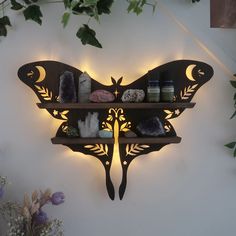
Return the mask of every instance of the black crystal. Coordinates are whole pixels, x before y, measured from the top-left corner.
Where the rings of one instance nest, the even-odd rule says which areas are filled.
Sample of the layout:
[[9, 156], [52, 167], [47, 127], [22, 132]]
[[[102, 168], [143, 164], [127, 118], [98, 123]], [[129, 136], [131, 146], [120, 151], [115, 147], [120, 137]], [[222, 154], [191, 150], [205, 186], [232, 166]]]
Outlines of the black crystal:
[[71, 103], [76, 102], [77, 98], [76, 97], [76, 91], [75, 86], [73, 73], [68, 71], [65, 71], [60, 77], [59, 95], [59, 102], [62, 103]]
[[141, 135], [146, 136], [158, 136], [165, 135], [165, 131], [162, 124], [157, 116], [141, 122], [137, 125], [137, 129], [140, 133]]

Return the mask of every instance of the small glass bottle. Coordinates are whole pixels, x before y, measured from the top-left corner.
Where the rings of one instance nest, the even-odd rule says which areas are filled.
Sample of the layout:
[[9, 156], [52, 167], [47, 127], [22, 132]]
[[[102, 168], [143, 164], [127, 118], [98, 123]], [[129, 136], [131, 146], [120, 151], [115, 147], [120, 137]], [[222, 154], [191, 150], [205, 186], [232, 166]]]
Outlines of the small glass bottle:
[[159, 80], [150, 80], [148, 81], [147, 96], [147, 101], [150, 102], [159, 102], [160, 100], [160, 89]]
[[164, 102], [173, 102], [174, 100], [174, 85], [173, 80], [167, 79], [169, 80], [164, 80], [162, 85], [161, 88], [161, 101]]

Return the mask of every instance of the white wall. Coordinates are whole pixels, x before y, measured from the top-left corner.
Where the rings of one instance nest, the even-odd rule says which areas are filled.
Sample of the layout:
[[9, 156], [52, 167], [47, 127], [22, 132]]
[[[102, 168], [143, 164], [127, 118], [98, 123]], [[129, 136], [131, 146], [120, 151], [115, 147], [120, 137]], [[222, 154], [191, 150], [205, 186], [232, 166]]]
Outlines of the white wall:
[[[102, 50], [82, 45], [74, 36], [77, 29], [76, 23], [83, 20], [73, 18], [68, 27], [64, 31], [61, 25], [59, 12], [63, 13], [62, 7], [53, 4], [43, 7], [44, 19], [42, 27], [30, 22], [25, 22], [20, 15], [14, 21], [8, 37], [0, 41], [0, 67], [1, 71], [0, 92], [0, 174], [8, 176], [12, 183], [9, 187], [6, 197], [20, 201], [25, 192], [51, 187], [54, 191], [60, 190], [66, 193], [66, 203], [58, 207], [45, 209], [50, 216], [64, 219], [65, 236], [79, 235], [84, 236], [132, 235], [139, 236], [148, 235], [175, 236], [212, 236], [233, 235], [236, 230], [236, 206], [235, 201], [236, 163], [231, 154], [223, 145], [235, 138], [235, 120], [228, 120], [234, 110], [232, 97], [234, 92], [229, 83], [230, 78], [229, 73], [235, 73], [236, 59], [236, 49], [235, 45], [236, 31], [228, 29], [209, 29], [209, 1], [203, 0], [197, 4], [192, 4], [185, 0], [161, 0], [155, 14], [151, 15], [151, 9], [146, 8], [144, 13], [138, 17], [126, 14], [124, 1], [118, 1], [114, 4], [112, 17], [108, 16], [101, 17], [101, 25], [92, 24], [97, 31], [98, 37], [104, 46]], [[135, 159], [129, 171], [127, 191], [122, 202], [117, 199], [112, 203], [107, 196], [105, 186], [103, 168], [96, 159], [72, 152], [62, 145], [51, 145], [50, 139], [55, 133], [60, 123], [52, 118], [46, 111], [38, 109], [35, 104], [38, 100], [32, 91], [18, 80], [16, 73], [19, 67], [25, 63], [46, 59], [52, 59], [67, 63], [87, 71], [97, 80], [108, 83], [111, 76], [118, 78], [124, 76], [125, 82], [130, 82], [138, 78], [148, 70], [167, 62], [178, 59], [191, 59], [203, 61], [213, 66], [215, 73], [214, 78], [198, 91], [193, 101], [197, 103], [194, 109], [188, 109], [177, 119], [172, 122], [179, 136], [183, 138], [180, 144], [167, 146], [160, 151]], [[209, 51], [203, 50], [202, 44], [206, 46]]]

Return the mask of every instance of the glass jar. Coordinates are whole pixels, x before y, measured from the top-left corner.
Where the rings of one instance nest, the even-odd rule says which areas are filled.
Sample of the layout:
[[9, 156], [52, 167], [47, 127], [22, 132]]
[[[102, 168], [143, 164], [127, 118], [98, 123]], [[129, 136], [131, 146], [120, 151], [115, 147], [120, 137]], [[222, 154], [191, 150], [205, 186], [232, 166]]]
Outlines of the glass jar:
[[147, 96], [147, 101], [150, 102], [159, 102], [160, 100], [160, 89], [159, 80], [150, 80], [148, 81]]
[[161, 101], [164, 102], [173, 102], [174, 100], [174, 87], [173, 80], [164, 80], [162, 85], [161, 88]]

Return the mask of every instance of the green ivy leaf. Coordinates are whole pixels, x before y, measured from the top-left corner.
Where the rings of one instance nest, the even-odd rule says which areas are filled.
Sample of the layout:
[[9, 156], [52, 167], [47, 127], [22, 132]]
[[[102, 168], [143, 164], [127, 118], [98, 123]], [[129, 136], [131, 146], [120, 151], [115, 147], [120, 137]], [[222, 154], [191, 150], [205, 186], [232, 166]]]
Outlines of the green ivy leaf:
[[233, 87], [236, 88], [236, 81], [231, 80], [230, 82]]
[[235, 147], [236, 143], [236, 142], [232, 142], [225, 145], [225, 146], [231, 149], [233, 149]]
[[133, 12], [137, 14], [138, 16], [141, 13], [144, 5], [145, 4], [147, 3], [146, 0], [130, 0], [129, 3], [129, 5], [127, 9], [128, 13], [132, 11]]
[[110, 14], [111, 10], [110, 12], [110, 9], [114, 1], [112, 0], [102, 0], [101, 2], [101, 0], [97, 3], [97, 7], [98, 13], [99, 15], [104, 14]]
[[6, 26], [9, 25], [7, 26], [11, 26], [10, 20], [8, 16], [2, 16], [4, 17], [0, 18], [0, 24], [2, 24]]
[[12, 7], [10, 8], [13, 10], [19, 10], [23, 8], [23, 5], [18, 2], [15, 0], [11, 0]]
[[31, 5], [27, 7], [23, 12], [24, 16], [25, 16], [25, 20], [32, 20], [41, 25], [42, 23], [41, 17], [43, 16], [41, 12], [40, 7], [37, 5]]
[[102, 48], [102, 46], [96, 38], [96, 34], [94, 30], [90, 29], [88, 25], [84, 24], [83, 27], [80, 27], [76, 35], [81, 41], [83, 45], [89, 44], [90, 45], [100, 48]]
[[6, 26], [11, 26], [10, 20], [8, 16], [2, 16], [4, 17], [0, 18], [0, 36], [4, 36], [5, 38], [7, 35], [7, 30]]
[[62, 22], [64, 29], [66, 27], [69, 21], [70, 15], [70, 13], [69, 12], [65, 12], [62, 17], [62, 19], [61, 24]]
[[70, 3], [70, 8], [72, 9], [76, 7], [78, 4], [79, 8], [81, 4], [78, 0], [72, 0]]

